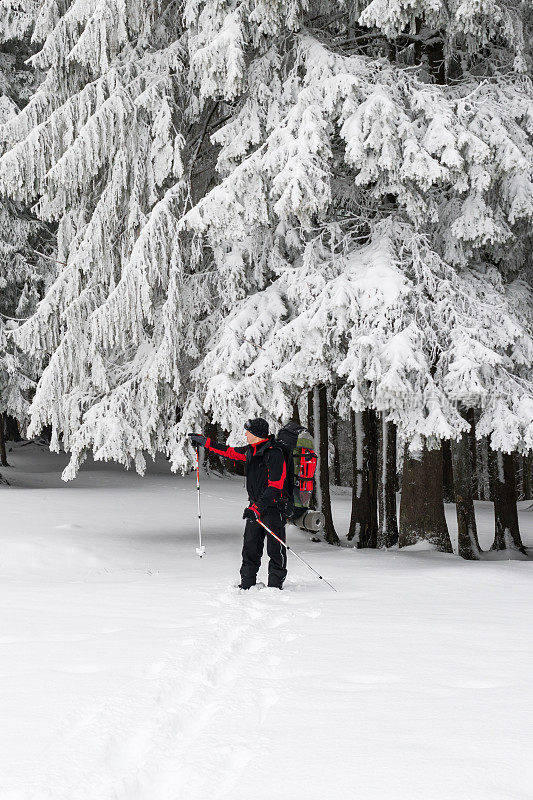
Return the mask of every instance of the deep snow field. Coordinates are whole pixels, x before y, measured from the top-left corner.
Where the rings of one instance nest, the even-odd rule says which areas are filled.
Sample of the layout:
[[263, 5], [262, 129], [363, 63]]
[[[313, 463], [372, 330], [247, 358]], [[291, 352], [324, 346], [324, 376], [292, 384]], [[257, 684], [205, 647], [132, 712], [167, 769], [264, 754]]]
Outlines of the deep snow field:
[[[290, 555], [286, 590], [236, 591], [245, 501], [242, 479], [203, 479], [204, 559], [197, 558], [196, 479], [171, 475], [163, 458], [143, 479], [114, 465], [88, 464], [71, 485], [59, 480], [66, 459], [32, 445], [15, 445], [5, 474], [13, 485], [1, 488], [0, 602], [0, 800], [398, 800], [532, 800], [533, 791], [533, 561], [487, 561], [471, 563], [430, 551], [360, 551], [311, 542], [304, 533], [289, 527], [289, 542], [338, 588], [337, 595]], [[483, 547], [492, 541], [492, 505], [480, 502], [478, 519]], [[334, 496], [339, 535], [347, 530], [350, 494], [337, 491]], [[523, 540], [533, 547], [533, 514], [520, 503]], [[454, 529], [454, 508], [448, 508], [450, 527]]]

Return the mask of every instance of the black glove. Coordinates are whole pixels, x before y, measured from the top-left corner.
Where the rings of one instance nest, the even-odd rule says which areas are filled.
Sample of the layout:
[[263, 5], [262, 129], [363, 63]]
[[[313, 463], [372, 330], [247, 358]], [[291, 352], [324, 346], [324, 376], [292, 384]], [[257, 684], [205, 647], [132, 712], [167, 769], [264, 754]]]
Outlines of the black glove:
[[199, 446], [204, 447], [208, 439], [203, 434], [189, 433], [188, 436], [193, 447]]
[[243, 515], [243, 519], [249, 519], [253, 521], [260, 521], [260, 514], [255, 503], [244, 509]]

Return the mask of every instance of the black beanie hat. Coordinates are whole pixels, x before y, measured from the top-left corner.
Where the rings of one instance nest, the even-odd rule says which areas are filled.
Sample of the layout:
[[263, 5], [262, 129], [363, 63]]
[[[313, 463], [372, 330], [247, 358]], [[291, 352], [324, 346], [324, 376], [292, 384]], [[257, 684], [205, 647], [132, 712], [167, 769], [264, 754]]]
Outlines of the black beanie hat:
[[243, 427], [248, 431], [259, 438], [267, 438], [269, 434], [269, 427], [268, 422], [262, 418], [248, 419]]

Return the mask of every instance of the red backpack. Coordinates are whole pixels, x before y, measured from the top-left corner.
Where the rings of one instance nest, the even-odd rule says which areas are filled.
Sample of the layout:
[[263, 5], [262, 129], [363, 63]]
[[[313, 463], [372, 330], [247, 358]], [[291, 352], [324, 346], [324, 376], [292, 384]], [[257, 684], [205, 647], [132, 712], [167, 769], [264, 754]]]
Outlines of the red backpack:
[[287, 477], [284, 490], [286, 509], [285, 513], [288, 518], [297, 518], [310, 508], [315, 484], [315, 475], [318, 463], [318, 457], [314, 449], [314, 441], [312, 436], [306, 428], [295, 422], [290, 422], [278, 431], [277, 440], [282, 446], [287, 466]]

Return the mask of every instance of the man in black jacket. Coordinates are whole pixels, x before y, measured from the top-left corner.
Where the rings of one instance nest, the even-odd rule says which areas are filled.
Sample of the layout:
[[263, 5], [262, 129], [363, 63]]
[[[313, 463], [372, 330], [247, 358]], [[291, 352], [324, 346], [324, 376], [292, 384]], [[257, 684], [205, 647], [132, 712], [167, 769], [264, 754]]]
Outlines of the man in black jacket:
[[191, 444], [205, 447], [218, 455], [240, 461], [246, 462], [246, 483], [250, 505], [244, 510], [243, 517], [246, 521], [243, 544], [240, 588], [247, 589], [255, 585], [263, 551], [265, 535], [267, 536], [267, 552], [269, 557], [268, 578], [268, 586], [282, 589], [287, 572], [285, 548], [258, 523], [259, 519], [284, 542], [286, 520], [279, 505], [286, 478], [286, 464], [282, 449], [275, 442], [275, 437], [269, 434], [269, 427], [267, 421], [261, 418], [247, 420], [244, 427], [248, 446], [234, 448], [213, 442], [208, 438], [200, 434], [189, 434]]

